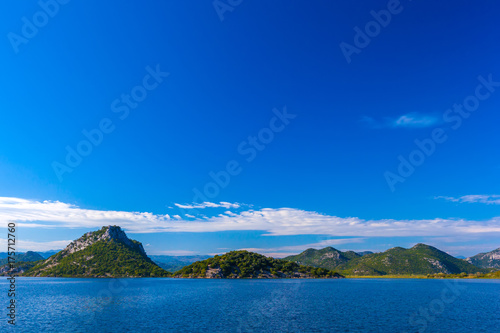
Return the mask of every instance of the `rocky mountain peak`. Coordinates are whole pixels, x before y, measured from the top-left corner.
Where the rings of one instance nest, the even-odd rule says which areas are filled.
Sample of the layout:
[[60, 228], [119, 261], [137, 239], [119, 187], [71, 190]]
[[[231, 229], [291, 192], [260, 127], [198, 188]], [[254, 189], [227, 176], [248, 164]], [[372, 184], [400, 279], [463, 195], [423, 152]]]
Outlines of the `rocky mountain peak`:
[[128, 238], [125, 232], [118, 226], [109, 226], [103, 226], [100, 230], [92, 232], [88, 232], [78, 239], [69, 244], [62, 252], [62, 256], [68, 255], [75, 252], [80, 251], [93, 244], [99, 241], [106, 240], [106, 241], [111, 240], [121, 243], [131, 248], [135, 248], [136, 249], [143, 254], [146, 255], [143, 245], [137, 242], [134, 242]]
[[99, 230], [87, 233], [69, 244], [64, 250], [37, 264], [31, 268], [25, 274], [29, 276], [51, 276], [96, 277], [138, 277], [167, 276], [170, 274], [158, 266], [148, 257], [141, 243], [128, 238], [124, 231], [118, 226], [104, 226]]
[[479, 267], [486, 268], [500, 268], [500, 248], [497, 249], [486, 253], [481, 253], [474, 256], [466, 259], [469, 263], [473, 264]]

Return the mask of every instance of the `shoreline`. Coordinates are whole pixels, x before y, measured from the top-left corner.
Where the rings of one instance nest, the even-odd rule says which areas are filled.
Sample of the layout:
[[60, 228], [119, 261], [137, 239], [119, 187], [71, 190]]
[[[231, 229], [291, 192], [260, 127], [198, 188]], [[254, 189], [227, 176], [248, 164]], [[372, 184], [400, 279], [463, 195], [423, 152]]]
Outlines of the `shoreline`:
[[500, 277], [459, 277], [455, 276], [445, 277], [429, 277], [425, 275], [396, 275], [374, 276], [353, 276], [345, 275], [345, 279], [422, 279], [435, 280], [444, 279], [477, 280], [491, 280], [500, 279]]
[[[355, 279], [416, 279], [439, 280], [451, 279], [464, 280], [500, 280], [500, 277], [428, 277], [424, 275], [397, 275], [375, 276], [349, 276], [347, 275], [343, 278], [202, 278], [198, 277], [194, 278], [184, 277], [81, 277], [75, 276], [71, 277], [37, 276], [17, 276], [14, 278], [31, 278], [35, 279], [42, 278], [69, 279], [90, 279], [94, 280], [117, 279], [160, 279], [205, 280], [274, 280], [272, 281], [281, 280], [332, 280]], [[2, 277], [8, 278], [8, 276], [4, 276]]]

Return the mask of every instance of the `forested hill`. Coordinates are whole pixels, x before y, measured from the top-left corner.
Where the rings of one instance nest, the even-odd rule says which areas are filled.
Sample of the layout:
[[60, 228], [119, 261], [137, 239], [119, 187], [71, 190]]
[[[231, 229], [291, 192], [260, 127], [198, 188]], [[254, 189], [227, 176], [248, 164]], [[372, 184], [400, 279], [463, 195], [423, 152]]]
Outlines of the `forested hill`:
[[418, 244], [409, 249], [398, 247], [393, 248], [381, 253], [373, 253], [362, 256], [358, 255], [353, 255], [354, 252], [342, 252], [332, 248], [328, 248], [320, 250], [307, 250], [298, 255], [285, 258], [287, 260], [301, 264], [307, 264], [328, 269], [334, 269], [344, 274], [353, 275], [423, 275], [440, 273], [451, 274], [484, 272], [485, 270], [475, 266], [464, 260], [456, 258], [434, 247], [423, 244]]
[[318, 250], [310, 248], [301, 253], [297, 255], [291, 256], [284, 258], [285, 260], [295, 262], [303, 265], [307, 265], [317, 267], [322, 267], [327, 269], [334, 270], [338, 267], [348, 262], [353, 259], [357, 259], [363, 256], [353, 251], [349, 251], [343, 252], [336, 249], [332, 247], [327, 247], [322, 249]]
[[219, 255], [202, 261], [199, 261], [187, 266], [173, 274], [174, 277], [203, 278], [339, 278], [344, 277], [337, 273], [323, 268], [317, 268], [309, 266], [304, 266], [291, 262], [280, 259], [274, 259], [256, 253], [245, 251], [233, 251], [223, 255]]
[[[16, 263], [21, 262], [33, 262], [45, 259], [38, 253], [31, 251], [29, 251], [25, 253], [19, 253], [13, 256], [13, 260], [14, 258]], [[7, 257], [3, 259], [0, 259], [0, 266], [8, 263], [8, 257]]]
[[141, 243], [128, 238], [123, 230], [117, 226], [107, 226], [97, 231], [87, 233], [67, 246], [66, 248], [28, 270], [24, 275], [29, 276], [74, 277], [165, 277], [171, 274], [155, 264], [146, 254]]
[[486, 253], [481, 253], [466, 259], [468, 262], [476, 266], [483, 268], [489, 268], [500, 269], [500, 248], [497, 249]]

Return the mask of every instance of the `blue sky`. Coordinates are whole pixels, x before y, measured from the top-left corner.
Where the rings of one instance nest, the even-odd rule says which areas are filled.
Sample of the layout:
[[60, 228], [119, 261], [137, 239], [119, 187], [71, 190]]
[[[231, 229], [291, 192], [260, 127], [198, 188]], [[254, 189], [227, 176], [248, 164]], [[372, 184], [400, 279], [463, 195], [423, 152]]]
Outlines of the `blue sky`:
[[471, 255], [499, 247], [500, 225], [498, 127], [500, 104], [499, 29], [496, 18], [500, 5], [493, 1], [442, 3], [430, 1], [296, 2], [282, 1], [200, 2], [195, 4], [178, 1], [142, 3], [129, 1], [40, 2], [5, 1], [0, 16], [0, 49], [2, 77], [0, 81], [0, 220], [19, 222], [18, 235], [22, 249], [62, 248], [67, 241], [106, 224], [121, 224], [132, 237], [144, 243], [149, 253], [217, 253], [242, 247], [274, 255], [296, 253], [308, 247], [334, 246], [342, 249], [379, 250], [425, 242], [455, 254]]

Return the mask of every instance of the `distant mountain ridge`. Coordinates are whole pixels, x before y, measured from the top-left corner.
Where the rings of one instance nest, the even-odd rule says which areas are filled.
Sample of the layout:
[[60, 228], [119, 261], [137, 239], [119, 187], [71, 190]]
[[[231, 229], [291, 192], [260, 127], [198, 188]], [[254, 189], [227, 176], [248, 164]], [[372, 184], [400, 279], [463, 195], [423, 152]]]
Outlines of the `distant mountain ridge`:
[[310, 248], [298, 255], [285, 257], [284, 260], [292, 261], [302, 265], [307, 265], [316, 267], [320, 267], [331, 270], [336, 268], [345, 264], [353, 259], [362, 257], [363, 256], [353, 251], [349, 251], [343, 252], [336, 249], [332, 247], [327, 247], [319, 250]]
[[44, 252], [37, 251], [37, 253], [41, 255], [44, 259], [46, 259], [59, 252], [63, 250], [61, 248], [60, 250], [56, 250], [42, 251]]
[[500, 248], [498, 248], [494, 250], [486, 253], [481, 253], [466, 259], [468, 262], [478, 267], [485, 268], [493, 268], [500, 269]]
[[197, 261], [201, 261], [212, 257], [213, 256], [205, 255], [179, 256], [156, 255], [148, 255], [157, 265], [166, 270], [170, 272], [175, 272]]
[[94, 232], [88, 232], [78, 239], [70, 243], [66, 248], [28, 270], [24, 275], [29, 276], [79, 277], [138, 277], [169, 276], [170, 273], [157, 266], [147, 255], [141, 243], [128, 238], [123, 230], [117, 226], [108, 226]]
[[[39, 254], [44, 259], [46, 259], [51, 256], [62, 250], [50, 250], [48, 251], [38, 251], [16, 252], [18, 255], [23, 254], [27, 254], [25, 253], [31, 252]], [[8, 253], [6, 252], [0, 252], [0, 259], [4, 259], [8, 257]]]
[[[14, 258], [16, 263], [19, 262], [33, 262], [44, 259], [41, 255], [36, 252], [30, 251], [25, 252], [27, 253], [18, 253], [12, 257]], [[4, 265], [8, 263], [8, 259], [6, 256], [4, 259], [0, 259], [0, 266]]]
[[455, 258], [444, 252], [434, 247], [423, 244], [418, 244], [408, 250], [400, 247], [396, 247], [380, 253], [373, 253], [362, 256], [352, 251], [343, 252], [330, 247], [320, 250], [309, 249], [296, 256], [290, 256], [283, 259], [302, 264], [306, 264], [333, 270], [339, 271], [344, 274], [355, 275], [423, 275], [441, 273], [447, 274], [470, 273], [484, 272], [484, 269], [475, 266], [465, 260]]

